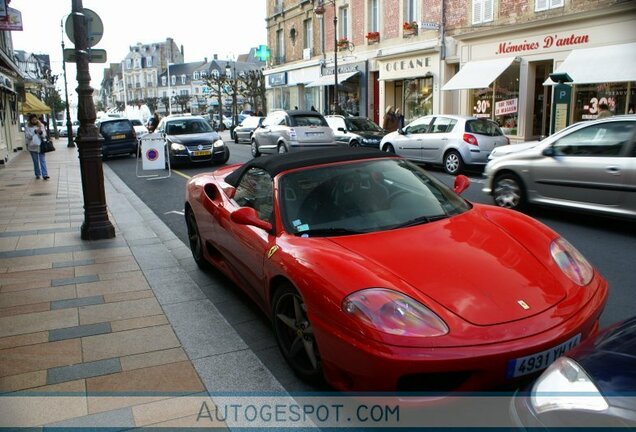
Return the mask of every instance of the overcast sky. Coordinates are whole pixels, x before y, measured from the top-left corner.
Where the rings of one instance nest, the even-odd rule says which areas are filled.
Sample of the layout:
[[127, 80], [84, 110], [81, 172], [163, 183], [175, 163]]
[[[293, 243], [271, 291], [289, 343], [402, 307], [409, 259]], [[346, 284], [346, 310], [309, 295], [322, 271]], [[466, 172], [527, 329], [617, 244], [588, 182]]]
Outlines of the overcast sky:
[[[166, 37], [172, 37], [178, 46], [184, 45], [185, 62], [191, 62], [211, 58], [216, 53], [220, 58], [247, 53], [250, 48], [267, 43], [265, 22], [266, 5], [264, 0], [83, 0], [83, 6], [96, 12], [104, 24], [104, 38], [94, 47], [107, 50], [108, 63], [122, 62], [130, 47], [138, 42], [149, 43], [165, 41]], [[62, 37], [61, 23], [72, 10], [72, 0], [11, 0], [10, 6], [22, 13], [24, 31], [12, 31], [14, 49], [50, 55], [53, 73], [62, 73], [61, 41]], [[91, 68], [91, 86], [99, 88], [105, 64], [93, 64]], [[75, 64], [67, 64], [67, 76], [69, 83], [69, 94], [77, 87]], [[66, 49], [74, 46], [65, 35], [64, 40]], [[58, 88], [62, 88], [63, 82], [60, 77]]]

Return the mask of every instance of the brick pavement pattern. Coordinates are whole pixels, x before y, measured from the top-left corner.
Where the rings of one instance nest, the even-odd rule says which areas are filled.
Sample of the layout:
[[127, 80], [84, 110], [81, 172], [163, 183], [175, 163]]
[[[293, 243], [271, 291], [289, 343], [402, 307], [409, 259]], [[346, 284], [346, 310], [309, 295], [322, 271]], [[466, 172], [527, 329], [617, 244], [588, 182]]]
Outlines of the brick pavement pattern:
[[27, 392], [36, 401], [38, 394], [50, 395], [41, 403], [54, 405], [55, 394], [71, 395], [61, 409], [39, 410], [28, 415], [13, 411], [6, 398], [0, 397], [0, 426], [14, 425], [35, 426], [54, 424], [78, 417], [84, 420], [68, 425], [111, 425], [110, 418], [119, 426], [196, 426], [194, 404], [181, 404], [170, 396], [196, 394], [207, 390], [165, 314], [131, 248], [144, 243], [118, 229], [115, 219], [116, 235], [114, 239], [90, 242], [81, 240], [79, 227], [83, 221], [83, 201], [77, 151], [58, 142], [57, 151], [46, 155], [51, 180], [35, 180], [30, 156], [25, 152], [0, 171], [0, 192], [3, 204], [0, 210], [0, 393]]

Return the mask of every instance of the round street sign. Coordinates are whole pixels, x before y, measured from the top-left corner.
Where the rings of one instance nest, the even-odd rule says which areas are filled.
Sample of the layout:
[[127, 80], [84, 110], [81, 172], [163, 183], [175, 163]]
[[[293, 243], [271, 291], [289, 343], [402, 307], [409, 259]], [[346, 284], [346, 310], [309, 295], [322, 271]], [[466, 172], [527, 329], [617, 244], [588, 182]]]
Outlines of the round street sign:
[[[86, 27], [88, 40], [87, 42], [89, 48], [95, 46], [102, 39], [104, 28], [101, 18], [92, 10], [84, 8], [83, 11], [86, 21]], [[69, 39], [75, 44], [73, 21], [73, 14], [69, 14], [65, 23], [65, 30]]]

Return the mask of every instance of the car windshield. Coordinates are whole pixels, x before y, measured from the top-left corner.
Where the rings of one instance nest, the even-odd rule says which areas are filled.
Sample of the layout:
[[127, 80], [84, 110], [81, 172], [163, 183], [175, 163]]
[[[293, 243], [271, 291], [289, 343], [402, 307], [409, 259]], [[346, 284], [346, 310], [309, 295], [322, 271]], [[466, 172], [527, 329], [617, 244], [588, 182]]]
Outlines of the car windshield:
[[307, 114], [309, 115], [300, 115], [290, 116], [291, 121], [293, 126], [301, 127], [306, 126], [328, 126], [327, 122], [322, 116], [318, 115], [313, 115]]
[[126, 133], [130, 132], [132, 128], [130, 123], [127, 119], [122, 121], [111, 121], [102, 123], [101, 128], [101, 133], [107, 135]]
[[135, 120], [131, 120], [131, 122], [133, 125], [134, 126], [141, 126], [143, 125], [141, 121], [139, 120], [133, 119]]
[[351, 119], [345, 119], [346, 124], [348, 129], [352, 132], [369, 131], [383, 131], [380, 127], [372, 121], [368, 119], [364, 118], [353, 118]]
[[466, 122], [465, 131], [468, 132], [482, 135], [491, 136], [502, 136], [503, 134], [500, 128], [495, 122], [488, 120], [480, 119], [475, 120], [469, 120]]
[[282, 220], [287, 232], [301, 236], [331, 236], [373, 232], [400, 228], [425, 223], [459, 214], [469, 209], [471, 205], [416, 165], [404, 160], [391, 158], [387, 159], [339, 164], [323, 167], [302, 169], [288, 173], [281, 177], [279, 188]]
[[203, 133], [213, 132], [213, 130], [210, 126], [205, 120], [201, 119], [184, 119], [182, 120], [174, 120], [169, 122], [166, 126], [166, 134], [171, 135], [181, 135]]

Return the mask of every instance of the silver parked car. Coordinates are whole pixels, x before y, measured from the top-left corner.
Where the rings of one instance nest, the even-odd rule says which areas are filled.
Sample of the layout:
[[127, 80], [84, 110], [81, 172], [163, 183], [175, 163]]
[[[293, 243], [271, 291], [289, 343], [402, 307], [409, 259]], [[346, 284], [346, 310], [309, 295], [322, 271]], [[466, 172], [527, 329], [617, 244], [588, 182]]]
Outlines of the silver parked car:
[[455, 175], [461, 172], [465, 165], [485, 165], [490, 152], [496, 147], [507, 145], [509, 141], [495, 121], [467, 116], [449, 115], [431, 115], [416, 119], [402, 129], [388, 134], [382, 140], [379, 148], [384, 151], [393, 152], [408, 159], [442, 165], [448, 174]]
[[334, 147], [338, 145], [335, 140], [333, 132], [322, 115], [316, 111], [284, 110], [277, 110], [269, 113], [261, 125], [254, 131], [251, 142], [251, 152], [253, 157], [257, 157], [263, 153], [284, 153], [304, 149], [327, 147]]
[[627, 115], [577, 123], [541, 141], [513, 145], [494, 151], [485, 170], [487, 181], [483, 191], [492, 195], [497, 206], [522, 210], [528, 203], [556, 206], [632, 218], [636, 218], [636, 115]]

